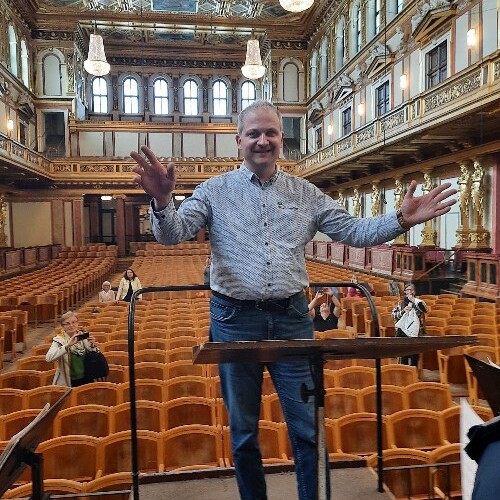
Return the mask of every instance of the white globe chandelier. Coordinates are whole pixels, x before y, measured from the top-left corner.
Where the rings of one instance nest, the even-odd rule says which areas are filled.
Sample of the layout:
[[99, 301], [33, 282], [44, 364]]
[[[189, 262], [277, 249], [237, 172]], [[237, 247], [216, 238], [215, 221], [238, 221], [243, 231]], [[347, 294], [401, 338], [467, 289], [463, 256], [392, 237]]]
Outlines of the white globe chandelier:
[[314, 4], [314, 0], [279, 0], [280, 5], [286, 10], [293, 12], [301, 12], [309, 8]]
[[266, 68], [262, 63], [260, 52], [259, 41], [256, 39], [250, 39], [247, 43], [247, 48], [245, 64], [241, 68], [242, 73], [246, 78], [251, 79], [258, 79], [264, 76]]

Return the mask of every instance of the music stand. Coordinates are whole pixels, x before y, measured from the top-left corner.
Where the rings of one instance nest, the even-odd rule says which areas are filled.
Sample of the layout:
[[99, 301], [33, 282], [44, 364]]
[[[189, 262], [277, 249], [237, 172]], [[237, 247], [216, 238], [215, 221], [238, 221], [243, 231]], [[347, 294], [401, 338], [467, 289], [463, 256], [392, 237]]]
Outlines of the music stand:
[[[323, 367], [325, 359], [376, 359], [389, 358], [476, 343], [477, 339], [472, 336], [450, 336], [437, 337], [377, 337], [349, 339], [249, 341], [233, 342], [209, 342], [193, 347], [193, 363], [198, 364], [202, 363], [215, 364], [230, 362], [269, 362], [283, 360], [308, 359], [313, 371], [313, 388], [303, 388], [302, 392], [305, 402], [310, 395], [314, 396], [316, 423], [316, 440], [317, 482], [318, 500], [326, 500], [326, 468], [324, 448], [325, 425], [324, 418], [324, 398]], [[381, 407], [377, 406], [377, 421], [382, 420]], [[382, 464], [380, 460], [378, 466], [379, 482], [382, 477]], [[381, 435], [376, 438], [381, 443]]]
[[35, 453], [38, 444], [45, 439], [48, 430], [63, 403], [71, 392], [71, 388], [68, 389], [52, 406], [43, 408], [35, 419], [17, 434], [11, 438], [4, 451], [0, 456], [0, 496], [2, 496], [24, 471], [29, 464], [32, 470], [32, 500], [45, 500], [51, 497], [44, 492], [43, 479], [43, 456], [39, 453]]

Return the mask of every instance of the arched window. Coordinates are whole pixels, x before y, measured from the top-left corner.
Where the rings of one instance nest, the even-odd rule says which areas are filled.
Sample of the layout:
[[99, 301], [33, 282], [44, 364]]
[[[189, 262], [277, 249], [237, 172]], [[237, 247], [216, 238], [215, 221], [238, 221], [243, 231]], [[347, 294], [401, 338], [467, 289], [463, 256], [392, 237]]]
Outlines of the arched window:
[[108, 109], [108, 93], [107, 84], [105, 79], [101, 77], [97, 77], [92, 80], [92, 109], [94, 113], [107, 113]]
[[43, 59], [43, 92], [45, 95], [58, 96], [62, 95], [62, 85], [61, 62], [55, 53], [48, 53]]
[[228, 91], [227, 86], [225, 82], [221, 80], [216, 80], [213, 85], [213, 111], [214, 115], [222, 116], [227, 115], [228, 103]]
[[168, 86], [167, 81], [163, 78], [159, 78], [154, 81], [153, 88], [154, 112], [156, 114], [169, 114], [168, 93]]
[[183, 88], [184, 94], [184, 114], [189, 115], [198, 115], [198, 84], [193, 80], [189, 79], [184, 82]]
[[335, 57], [336, 59], [335, 64], [335, 68], [338, 72], [343, 66], [345, 62], [346, 58], [346, 33], [345, 22], [344, 17], [341, 17], [338, 22], [336, 26], [335, 41]]
[[8, 29], [9, 41], [10, 68], [10, 70], [14, 76], [18, 77], [18, 72], [17, 49], [17, 38], [15, 30], [13, 26], [9, 25]]
[[241, 91], [241, 109], [244, 109], [250, 104], [256, 100], [256, 88], [254, 83], [250, 81], [246, 81], [242, 84]]
[[376, 34], [380, 32], [381, 14], [381, 0], [375, 0], [374, 7], [374, 24], [375, 32]]
[[127, 77], [123, 82], [123, 109], [124, 113], [129, 114], [137, 114], [139, 111], [139, 100], [138, 85], [136, 80], [131, 77]]
[[397, 0], [397, 13], [401, 13], [403, 11], [404, 5], [404, 0]]
[[328, 79], [328, 68], [329, 64], [328, 57], [328, 41], [327, 37], [324, 37], [321, 44], [320, 63], [320, 86], [325, 85]]
[[29, 65], [28, 58], [29, 58], [27, 46], [24, 38], [21, 42], [21, 78], [25, 86], [29, 88]]
[[289, 102], [299, 102], [299, 70], [296, 64], [292, 63], [286, 63], [283, 67], [283, 100]]
[[356, 52], [359, 52], [361, 48], [362, 42], [362, 28], [361, 11], [361, 7], [362, 6], [358, 5], [355, 11], [354, 25], [355, 37], [355, 42]]
[[312, 54], [310, 64], [310, 88], [311, 96], [317, 92], [318, 88], [318, 54], [316, 50]]

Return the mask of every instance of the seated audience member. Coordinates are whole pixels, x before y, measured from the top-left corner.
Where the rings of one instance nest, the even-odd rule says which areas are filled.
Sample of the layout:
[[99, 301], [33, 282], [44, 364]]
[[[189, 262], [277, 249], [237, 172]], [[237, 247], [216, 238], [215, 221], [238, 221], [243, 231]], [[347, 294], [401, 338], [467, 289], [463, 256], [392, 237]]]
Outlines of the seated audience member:
[[[415, 337], [425, 335], [425, 315], [427, 308], [425, 302], [415, 296], [415, 288], [413, 284], [409, 283], [404, 288], [405, 295], [404, 299], [400, 301], [392, 311], [392, 315], [395, 321], [396, 332], [396, 336], [401, 337]], [[413, 366], [417, 366], [419, 357], [417, 353], [409, 356], [402, 356], [401, 363]]]
[[68, 311], [62, 315], [60, 320], [63, 330], [54, 337], [51, 345], [46, 355], [46, 362], [56, 361], [56, 370], [52, 384], [61, 386], [76, 387], [94, 381], [85, 378], [84, 371], [84, 358], [87, 351], [98, 351], [97, 343], [94, 337], [79, 329], [77, 315], [72, 311]]
[[[354, 287], [348, 287], [347, 292], [347, 297], [362, 297], [363, 293], [358, 289]], [[351, 282], [357, 284], [358, 282], [356, 275], [352, 275], [351, 280]]]
[[[118, 289], [116, 296], [116, 301], [122, 300], [127, 302], [131, 302], [132, 294], [141, 288], [142, 288], [141, 282], [132, 269], [127, 269], [124, 274], [120, 281]], [[139, 300], [142, 300], [142, 294], [139, 298]]]
[[[338, 328], [338, 321], [341, 311], [340, 302], [333, 292], [331, 288], [319, 289], [309, 304], [309, 312], [312, 319], [313, 320], [314, 330], [320, 332]], [[319, 309], [317, 306], [319, 302], [322, 298], [326, 298], [326, 301], [320, 304]]]
[[114, 302], [116, 301], [116, 297], [115, 293], [111, 288], [111, 283], [108, 281], [104, 281], [102, 285], [102, 289], [99, 293], [98, 298], [99, 298], [99, 302]]

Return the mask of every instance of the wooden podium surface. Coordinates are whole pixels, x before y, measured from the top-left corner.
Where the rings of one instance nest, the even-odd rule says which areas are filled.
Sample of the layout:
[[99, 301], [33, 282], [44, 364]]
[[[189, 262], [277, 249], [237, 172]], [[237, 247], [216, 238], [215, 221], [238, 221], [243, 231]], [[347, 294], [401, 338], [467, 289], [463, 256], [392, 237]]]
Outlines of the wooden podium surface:
[[476, 336], [450, 336], [428, 336], [412, 338], [392, 337], [376, 337], [349, 339], [303, 340], [280, 340], [258, 341], [224, 342], [209, 342], [193, 347], [193, 363], [198, 364], [204, 363], [211, 364], [230, 362], [269, 362], [287, 359], [318, 357], [325, 359], [349, 359], [353, 358], [366, 359], [399, 357], [404, 355], [415, 354], [440, 349], [444, 349], [471, 344], [478, 344]]

